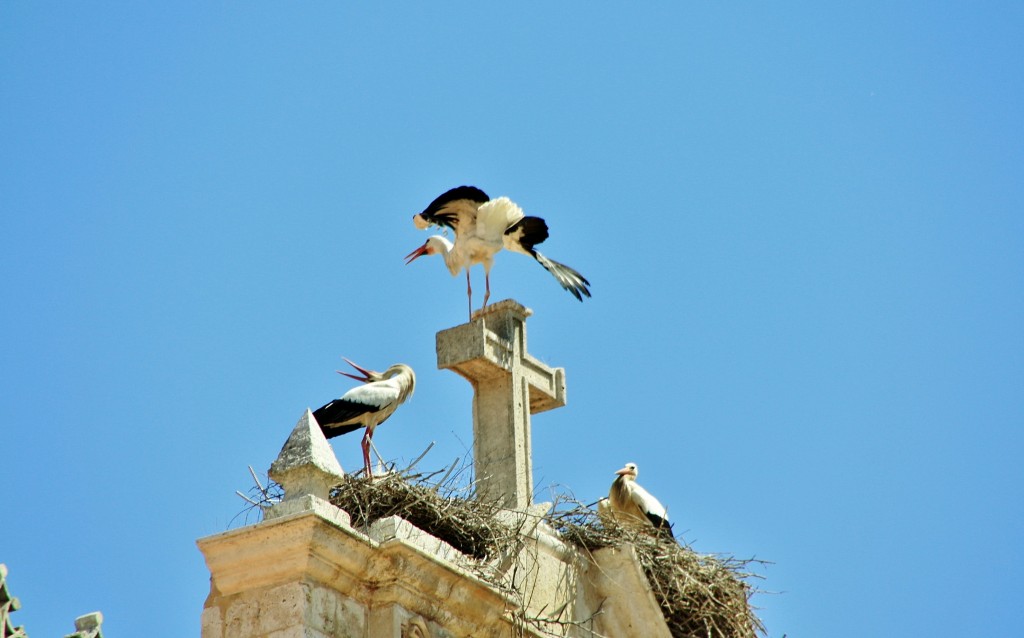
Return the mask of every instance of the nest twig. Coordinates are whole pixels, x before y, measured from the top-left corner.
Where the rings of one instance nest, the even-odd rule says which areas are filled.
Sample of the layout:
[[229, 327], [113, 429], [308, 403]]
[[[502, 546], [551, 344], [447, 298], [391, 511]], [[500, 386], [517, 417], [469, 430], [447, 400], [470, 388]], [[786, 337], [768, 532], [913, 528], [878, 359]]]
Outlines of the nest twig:
[[255, 517], [257, 522], [262, 519], [264, 508], [271, 506], [282, 500], [284, 493], [282, 486], [271, 480], [269, 476], [265, 477], [266, 485], [261, 481], [251, 464], [248, 469], [254, 484], [246, 493], [236, 490], [236, 494], [248, 504], [246, 508], [232, 519], [229, 525], [234, 523], [237, 519], [242, 518], [242, 524], [249, 525], [251, 517]]

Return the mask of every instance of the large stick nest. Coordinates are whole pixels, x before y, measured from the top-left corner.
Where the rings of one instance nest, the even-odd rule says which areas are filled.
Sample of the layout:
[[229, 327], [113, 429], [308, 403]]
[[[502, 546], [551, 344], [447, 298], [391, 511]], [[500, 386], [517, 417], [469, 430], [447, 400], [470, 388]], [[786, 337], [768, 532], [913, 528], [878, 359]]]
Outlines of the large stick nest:
[[446, 542], [464, 554], [482, 560], [490, 558], [498, 548], [504, 546], [514, 531], [499, 523], [495, 517], [502, 509], [497, 503], [463, 497], [458, 494], [469, 489], [456, 487], [450, 482], [429, 484], [429, 476], [392, 473], [369, 480], [349, 476], [331, 490], [330, 502], [349, 513], [353, 527], [363, 527], [388, 516], [399, 516], [417, 527]]
[[757, 632], [765, 633], [765, 629], [749, 602], [755, 590], [746, 580], [758, 577], [747, 570], [759, 561], [701, 554], [647, 530], [620, 524], [614, 520], [599, 517], [595, 511], [569, 499], [570, 507], [549, 515], [549, 524], [559, 532], [564, 540], [590, 552], [609, 547], [631, 544], [646, 575], [672, 635], [678, 638], [753, 638]]
[[[560, 506], [546, 520], [568, 542], [587, 552], [628, 543], [633, 546], [673, 636], [700, 638], [751, 638], [765, 629], [748, 602], [755, 590], [745, 581], [754, 576], [746, 571], [753, 561], [699, 554], [691, 549], [648, 533], [599, 518], [594, 510], [570, 499], [560, 499]], [[331, 491], [331, 502], [350, 514], [354, 526], [366, 526], [379, 519], [396, 515], [451, 545], [466, 555], [482, 561], [495, 557], [514, 546], [516, 531], [499, 521], [497, 514], [503, 510], [499, 504], [475, 499], [472, 487], [457, 487], [458, 480], [449, 472], [437, 483], [430, 480], [440, 472], [428, 476], [394, 473], [369, 480], [350, 477]], [[495, 586], [505, 590], [505, 584], [494, 582]]]

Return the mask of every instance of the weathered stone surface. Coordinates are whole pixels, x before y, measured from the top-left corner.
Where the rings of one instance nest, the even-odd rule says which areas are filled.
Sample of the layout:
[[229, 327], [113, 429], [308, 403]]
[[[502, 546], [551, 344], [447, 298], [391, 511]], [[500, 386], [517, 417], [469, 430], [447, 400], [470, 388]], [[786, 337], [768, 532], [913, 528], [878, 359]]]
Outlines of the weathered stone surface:
[[303, 496], [298, 496], [292, 499], [287, 499], [268, 507], [264, 508], [264, 516], [266, 520], [307, 512], [313, 512], [340, 527], [350, 527], [350, 517], [348, 513], [320, 497], [308, 494]]
[[[510, 635], [509, 600], [454, 561], [445, 559], [445, 544], [418, 530], [411, 534], [405, 521], [384, 523], [376, 531], [382, 543], [352, 528], [339, 526], [314, 512], [306, 511], [198, 540], [211, 574], [211, 590], [203, 620], [203, 638], [268, 638], [273, 633], [292, 629], [281, 624], [294, 623], [333, 637], [392, 635], [378, 628], [366, 633], [372, 610], [391, 605], [403, 609], [396, 619], [418, 614], [441, 630], [437, 636], [466, 636], [497, 637]], [[280, 595], [296, 583], [308, 588], [306, 598]], [[272, 615], [271, 608], [281, 607], [283, 616]]]
[[466, 556], [444, 541], [421, 530], [407, 521], [397, 516], [392, 516], [375, 521], [367, 531], [368, 536], [379, 543], [385, 543], [392, 540], [399, 540], [414, 546], [442, 560], [464, 565], [467, 561]]
[[8, 573], [7, 568], [5, 564], [0, 563], [0, 636], [21, 637], [25, 635], [23, 627], [13, 625], [10, 615], [20, 609], [20, 602], [18, 598], [14, 596], [9, 592], [6, 578]]
[[595, 619], [595, 629], [600, 635], [615, 636], [643, 636], [653, 638], [671, 638], [671, 634], [634, 550], [630, 544], [620, 547], [610, 547], [592, 552], [592, 562], [588, 563], [581, 575], [587, 585], [585, 594], [590, 600], [601, 601], [602, 614]]
[[103, 621], [103, 617], [102, 613], [98, 611], [83, 615], [75, 619], [75, 626], [76, 632], [65, 636], [65, 638], [103, 638], [101, 627]]
[[344, 473], [333, 452], [311, 412], [308, 408], [296, 425], [277, 458], [272, 464], [268, 473], [270, 477], [284, 487], [286, 501], [308, 495], [312, 495], [322, 499], [328, 499], [330, 488], [342, 480]]
[[479, 381], [503, 377], [514, 372], [525, 377], [529, 385], [528, 395], [530, 410], [533, 414], [564, 406], [567, 401], [563, 368], [549, 368], [527, 352], [525, 322], [533, 311], [508, 298], [475, 312], [473, 322], [437, 332], [436, 346], [439, 369], [451, 369], [475, 385]]

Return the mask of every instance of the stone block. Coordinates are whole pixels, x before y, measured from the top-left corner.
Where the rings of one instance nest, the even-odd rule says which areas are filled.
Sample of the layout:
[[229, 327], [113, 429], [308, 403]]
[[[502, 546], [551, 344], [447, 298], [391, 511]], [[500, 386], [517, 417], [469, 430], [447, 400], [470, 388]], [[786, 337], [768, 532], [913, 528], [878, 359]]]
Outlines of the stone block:
[[222, 613], [219, 607], [205, 607], [201, 614], [201, 634], [202, 638], [222, 638], [223, 634], [223, 628]]
[[366, 635], [368, 609], [354, 599], [343, 596], [339, 592], [323, 586], [312, 586], [309, 595], [309, 605], [306, 617], [307, 626], [334, 638], [361, 638]]
[[368, 537], [382, 544], [392, 540], [399, 540], [416, 547], [442, 560], [458, 563], [464, 563], [468, 558], [448, 543], [420, 529], [398, 516], [392, 516], [375, 521], [367, 531]]

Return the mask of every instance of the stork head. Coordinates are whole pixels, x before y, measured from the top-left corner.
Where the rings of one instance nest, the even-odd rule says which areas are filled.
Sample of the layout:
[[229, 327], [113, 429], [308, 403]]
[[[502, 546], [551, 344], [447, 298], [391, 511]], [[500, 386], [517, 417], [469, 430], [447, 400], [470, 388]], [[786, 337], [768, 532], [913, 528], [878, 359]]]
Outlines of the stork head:
[[411, 397], [414, 391], [416, 379], [413, 369], [408, 365], [399, 363], [391, 366], [380, 376], [385, 379], [399, 377], [398, 381], [400, 388], [400, 402], [404, 402], [407, 398]]
[[617, 475], [625, 477], [629, 479], [636, 480], [638, 473], [638, 466], [634, 463], [630, 462], [625, 464], [625, 466], [619, 470], [615, 472]]
[[405, 257], [406, 265], [411, 263], [418, 258], [424, 255], [430, 255], [439, 254], [446, 255], [451, 252], [453, 245], [447, 238], [439, 235], [435, 235], [428, 238], [424, 244], [409, 254]]

